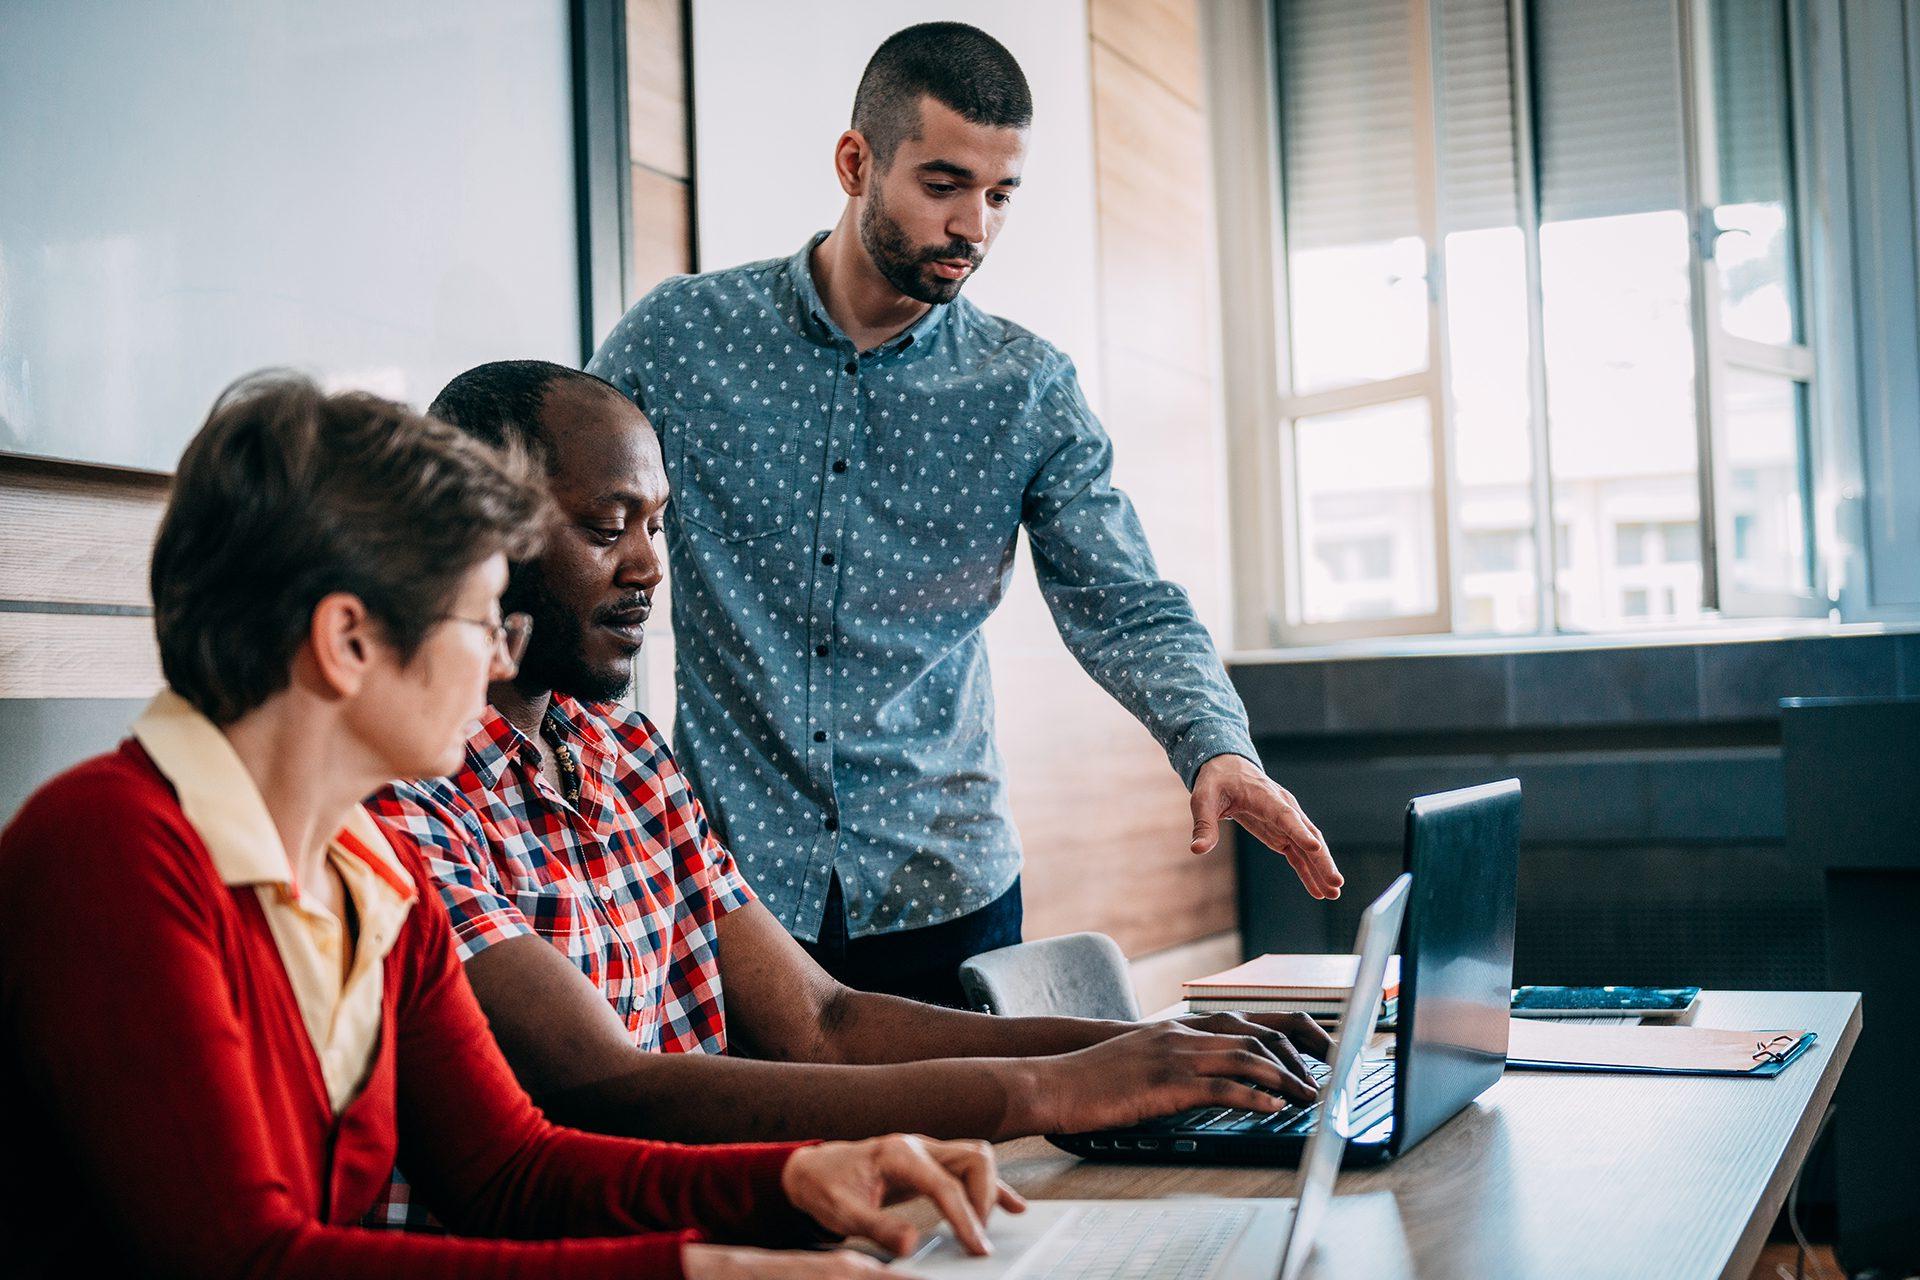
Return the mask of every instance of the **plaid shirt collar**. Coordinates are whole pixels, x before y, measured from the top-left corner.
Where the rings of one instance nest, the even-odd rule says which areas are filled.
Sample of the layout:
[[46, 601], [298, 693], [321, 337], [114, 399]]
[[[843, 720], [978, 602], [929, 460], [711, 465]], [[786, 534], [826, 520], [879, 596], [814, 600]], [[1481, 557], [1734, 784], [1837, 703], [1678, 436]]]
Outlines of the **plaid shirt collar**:
[[[517, 758], [525, 769], [537, 776], [544, 759], [544, 748], [520, 730], [490, 703], [466, 746], [469, 764], [487, 791], [496, 789], [510, 762]], [[548, 716], [558, 727], [562, 739], [581, 760], [584, 787], [588, 776], [603, 783], [618, 752], [618, 745], [609, 738], [606, 727], [572, 698], [555, 692], [552, 696]]]

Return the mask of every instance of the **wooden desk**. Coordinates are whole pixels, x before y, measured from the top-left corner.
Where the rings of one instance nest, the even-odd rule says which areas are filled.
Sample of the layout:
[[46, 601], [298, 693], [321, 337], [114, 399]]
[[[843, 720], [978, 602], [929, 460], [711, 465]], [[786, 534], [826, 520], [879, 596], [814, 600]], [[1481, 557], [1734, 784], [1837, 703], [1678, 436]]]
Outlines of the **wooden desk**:
[[[1820, 1040], [1775, 1080], [1511, 1072], [1466, 1110], [1406, 1155], [1379, 1169], [1343, 1173], [1310, 1275], [1325, 1277], [1635, 1277], [1747, 1277], [1807, 1151], [1861, 1026], [1860, 998], [1852, 993], [1713, 992], [1702, 995], [1698, 1026], [1814, 1029]], [[1293, 1196], [1295, 1170], [1083, 1162], [1034, 1137], [999, 1147], [1004, 1175], [1021, 1192], [1039, 1198], [1152, 1198], [1176, 1195]]]

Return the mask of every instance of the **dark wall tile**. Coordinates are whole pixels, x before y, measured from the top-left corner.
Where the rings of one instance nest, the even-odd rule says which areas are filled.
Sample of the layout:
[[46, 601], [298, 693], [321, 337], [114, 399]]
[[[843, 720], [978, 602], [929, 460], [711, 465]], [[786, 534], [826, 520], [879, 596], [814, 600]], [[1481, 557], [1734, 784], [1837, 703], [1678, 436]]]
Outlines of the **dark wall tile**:
[[1797, 644], [1762, 642], [1702, 646], [1697, 652], [1700, 688], [1700, 711], [1702, 719], [1766, 719], [1776, 715], [1779, 690], [1805, 687], [1808, 658]]
[[1809, 651], [1813, 662], [1812, 678], [1820, 685], [1819, 695], [1799, 695], [1788, 691], [1780, 696], [1887, 696], [1897, 692], [1899, 658], [1895, 636], [1829, 638], [1813, 642], [1818, 648]]
[[1648, 812], [1644, 840], [1692, 843], [1735, 842], [1775, 843], [1784, 840], [1784, 786], [1781, 754], [1774, 748], [1735, 749], [1719, 756], [1697, 756], [1645, 762], [1648, 775]]
[[1512, 658], [1512, 722], [1520, 727], [1576, 725], [1690, 723], [1698, 716], [1699, 695], [1693, 647], [1658, 646], [1516, 654]]
[[1896, 655], [1897, 681], [1898, 692], [1905, 696], [1920, 696], [1920, 634], [1909, 634], [1893, 637]]
[[1647, 771], [1642, 763], [1632, 758], [1601, 757], [1572, 762], [1549, 760], [1526, 761], [1513, 771], [1520, 778], [1523, 790], [1522, 842], [1547, 840], [1576, 843], [1602, 843], [1643, 839], [1649, 810]]
[[1701, 720], [1770, 720], [1777, 717], [1779, 700], [1786, 697], [1859, 696], [1892, 693], [1897, 685], [1897, 656], [1891, 636], [1830, 637], [1704, 645], [1697, 648]]
[[1504, 728], [1508, 718], [1507, 655], [1451, 655], [1429, 657], [1384, 658], [1328, 664], [1326, 678], [1327, 727], [1335, 732], [1399, 732], [1437, 730]]
[[1228, 669], [1229, 677], [1246, 705], [1254, 736], [1318, 733], [1326, 728], [1326, 703], [1325, 674], [1330, 664], [1315, 662], [1258, 662], [1232, 664]]

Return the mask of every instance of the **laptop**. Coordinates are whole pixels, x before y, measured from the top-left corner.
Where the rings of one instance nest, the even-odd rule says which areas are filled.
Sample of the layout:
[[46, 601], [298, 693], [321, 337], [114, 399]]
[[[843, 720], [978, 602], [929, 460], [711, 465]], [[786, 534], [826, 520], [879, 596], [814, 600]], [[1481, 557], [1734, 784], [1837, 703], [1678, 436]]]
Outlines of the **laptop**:
[[[1412, 875], [1402, 952], [1400, 999], [1392, 1058], [1365, 1066], [1354, 1102], [1352, 1136], [1343, 1155], [1348, 1166], [1382, 1163], [1402, 1154], [1467, 1106], [1498, 1079], [1505, 1067], [1511, 990], [1521, 785], [1509, 780], [1416, 798], [1407, 806], [1404, 866]], [[1201, 1107], [1117, 1129], [1049, 1137], [1056, 1146], [1086, 1158], [1140, 1162], [1295, 1164], [1320, 1125], [1323, 1103], [1318, 1101], [1273, 1112]]]
[[935, 1232], [919, 1250], [894, 1264], [906, 1273], [932, 1280], [993, 1280], [1013, 1274], [1091, 1280], [1274, 1280], [1295, 1280], [1305, 1268], [1331, 1200], [1347, 1138], [1364, 1051], [1381, 1004], [1385, 967], [1400, 931], [1411, 879], [1403, 873], [1363, 914], [1356, 942], [1360, 965], [1341, 1017], [1332, 1064], [1323, 1068], [1318, 1105], [1324, 1120], [1308, 1139], [1298, 1199], [1036, 1200], [1020, 1215], [997, 1214], [988, 1226], [995, 1254], [982, 1258], [968, 1256], [946, 1229]]

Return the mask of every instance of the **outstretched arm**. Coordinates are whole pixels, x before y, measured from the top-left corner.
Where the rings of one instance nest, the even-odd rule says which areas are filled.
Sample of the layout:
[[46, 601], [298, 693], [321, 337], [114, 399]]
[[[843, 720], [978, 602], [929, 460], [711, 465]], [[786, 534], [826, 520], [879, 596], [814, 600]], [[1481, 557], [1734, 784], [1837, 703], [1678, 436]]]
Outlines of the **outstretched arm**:
[[1193, 852], [1211, 850], [1221, 818], [1245, 819], [1250, 831], [1290, 860], [1310, 894], [1335, 898], [1343, 881], [1320, 834], [1288, 793], [1264, 777], [1250, 739], [1243, 705], [1232, 688], [1211, 638], [1197, 619], [1185, 590], [1160, 576], [1137, 514], [1128, 498], [1111, 484], [1112, 444], [1084, 400], [1069, 362], [1040, 394], [1039, 416], [1054, 448], [1027, 488], [1022, 506], [1039, 584], [1064, 641], [1087, 672], [1153, 734], [1193, 795]]

